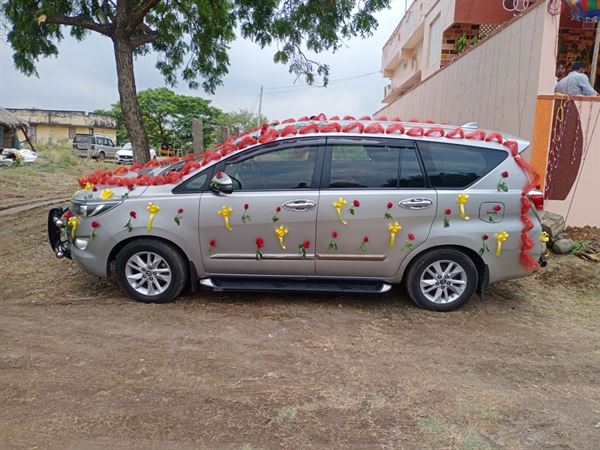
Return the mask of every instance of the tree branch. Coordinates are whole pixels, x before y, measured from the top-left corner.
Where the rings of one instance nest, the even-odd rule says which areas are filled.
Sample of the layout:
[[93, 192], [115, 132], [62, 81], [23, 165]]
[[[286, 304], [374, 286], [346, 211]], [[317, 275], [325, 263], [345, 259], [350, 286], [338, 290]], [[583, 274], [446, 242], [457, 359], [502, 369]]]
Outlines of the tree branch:
[[140, 7], [135, 10], [129, 19], [127, 28], [131, 33], [135, 28], [136, 26], [143, 22], [144, 18], [149, 12], [153, 8], [161, 1], [159, 0], [147, 0], [142, 3]]
[[97, 32], [106, 36], [111, 37], [114, 29], [112, 25], [102, 25], [92, 21], [82, 16], [47, 16], [43, 22], [43, 23], [75, 26]]
[[159, 35], [159, 33], [155, 31], [152, 31], [147, 34], [135, 37], [132, 37], [130, 42], [131, 44], [131, 48], [134, 49], [146, 44], [153, 42]]

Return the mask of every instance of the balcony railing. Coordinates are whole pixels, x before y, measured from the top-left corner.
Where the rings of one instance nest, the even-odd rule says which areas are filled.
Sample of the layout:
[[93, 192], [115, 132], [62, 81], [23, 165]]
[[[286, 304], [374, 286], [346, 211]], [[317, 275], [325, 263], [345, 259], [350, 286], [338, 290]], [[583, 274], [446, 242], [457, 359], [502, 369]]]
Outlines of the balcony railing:
[[396, 28], [386, 43], [383, 48], [382, 63], [383, 71], [392, 69], [397, 65], [400, 59], [400, 51], [402, 47], [411, 37], [423, 22], [427, 14], [438, 0], [414, 0]]

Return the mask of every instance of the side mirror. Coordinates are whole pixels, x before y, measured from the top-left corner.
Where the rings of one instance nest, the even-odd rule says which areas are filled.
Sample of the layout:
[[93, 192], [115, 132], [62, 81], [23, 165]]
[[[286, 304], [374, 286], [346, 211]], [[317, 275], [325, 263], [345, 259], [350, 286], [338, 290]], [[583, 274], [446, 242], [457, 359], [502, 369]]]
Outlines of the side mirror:
[[234, 192], [233, 186], [233, 182], [231, 178], [224, 172], [217, 172], [210, 182], [209, 187], [213, 192], [225, 194], [230, 194]]

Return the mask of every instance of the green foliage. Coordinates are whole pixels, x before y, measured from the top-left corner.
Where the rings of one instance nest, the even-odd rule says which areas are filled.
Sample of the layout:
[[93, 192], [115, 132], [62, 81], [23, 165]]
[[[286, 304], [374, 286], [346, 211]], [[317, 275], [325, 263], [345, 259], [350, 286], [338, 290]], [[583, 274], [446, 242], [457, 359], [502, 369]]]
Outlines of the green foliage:
[[228, 136], [238, 134], [246, 130], [252, 129], [264, 123], [268, 122], [267, 116], [262, 116], [259, 118], [254, 114], [248, 110], [240, 109], [240, 111], [228, 113], [221, 113], [217, 121], [219, 127], [227, 131]]
[[111, 1], [87, 0], [2, 0], [1, 9], [11, 27], [7, 40], [14, 50], [14, 65], [28, 75], [37, 75], [35, 64], [40, 58], [58, 55], [57, 45], [64, 37], [61, 25], [70, 26], [70, 34], [80, 41], [90, 30], [124, 42], [136, 54], [143, 54], [153, 51], [158, 54], [157, 67], [169, 85], [175, 85], [179, 78], [187, 82], [191, 88], [199, 87], [199, 79], [205, 91], [213, 93], [228, 70], [229, 60], [228, 55], [229, 45], [235, 38], [235, 29], [240, 30], [241, 36], [257, 43], [262, 47], [276, 42], [279, 49], [274, 55], [274, 61], [289, 65], [290, 72], [306, 77], [307, 82], [313, 83], [316, 76], [321, 76], [326, 84], [329, 71], [328, 66], [308, 58], [304, 52], [308, 50], [317, 53], [327, 50], [335, 51], [343, 45], [344, 41], [354, 36], [368, 37], [377, 26], [373, 13], [390, 6], [390, 0], [213, 0], [173, 0], [117, 0]]
[[[177, 148], [183, 148], [192, 141], [192, 118], [203, 118], [205, 148], [217, 142], [218, 136], [217, 127], [223, 114], [219, 109], [211, 106], [209, 101], [199, 97], [180, 95], [167, 88], [141, 90], [137, 95], [143, 123], [151, 145], [158, 150], [162, 144], [170, 144]], [[98, 110], [94, 113], [109, 115], [117, 119], [117, 141], [122, 144], [128, 141], [127, 131], [124, 124], [123, 115], [119, 102], [113, 104], [111, 110]]]

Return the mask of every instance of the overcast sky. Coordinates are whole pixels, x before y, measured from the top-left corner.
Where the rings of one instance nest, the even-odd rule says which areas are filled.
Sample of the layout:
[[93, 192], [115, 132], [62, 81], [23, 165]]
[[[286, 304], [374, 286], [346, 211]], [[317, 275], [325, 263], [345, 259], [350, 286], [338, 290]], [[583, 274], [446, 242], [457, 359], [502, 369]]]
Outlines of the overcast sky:
[[[179, 93], [210, 98], [214, 105], [226, 111], [256, 108], [260, 86], [264, 85], [263, 112], [269, 119], [281, 119], [323, 112], [328, 115], [356, 115], [371, 114], [380, 108], [385, 82], [380, 72], [348, 81], [342, 79], [380, 71], [382, 47], [404, 14], [404, 0], [393, 0], [391, 9], [382, 11], [376, 16], [380, 25], [371, 38], [364, 40], [356, 38], [346, 43], [346, 47], [333, 54], [325, 53], [317, 55], [317, 60], [329, 64], [331, 85], [327, 88], [306, 88], [302, 86], [289, 89], [271, 89], [294, 85], [295, 78], [284, 65], [273, 63], [274, 47], [259, 48], [256, 44], [239, 38], [231, 46], [229, 74], [225, 76], [223, 85], [217, 88], [216, 96], [209, 96], [200, 89], [191, 91], [182, 83], [173, 89]], [[59, 44], [59, 57], [41, 60], [38, 65], [39, 78], [25, 76], [13, 68], [12, 51], [3, 37], [0, 43], [0, 106], [20, 108], [31, 107], [35, 108], [92, 111], [99, 108], [107, 108], [118, 99], [118, 95], [113, 50], [110, 40], [93, 32], [80, 43], [68, 37]], [[164, 80], [155, 68], [156, 54], [136, 59], [136, 81], [138, 90], [165, 86]], [[296, 85], [304, 85], [304, 79], [298, 79]]]

